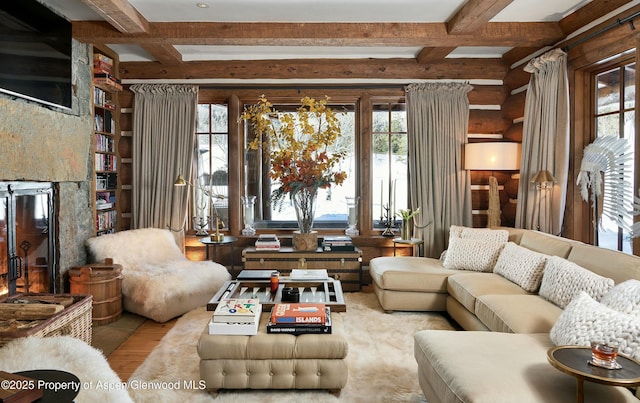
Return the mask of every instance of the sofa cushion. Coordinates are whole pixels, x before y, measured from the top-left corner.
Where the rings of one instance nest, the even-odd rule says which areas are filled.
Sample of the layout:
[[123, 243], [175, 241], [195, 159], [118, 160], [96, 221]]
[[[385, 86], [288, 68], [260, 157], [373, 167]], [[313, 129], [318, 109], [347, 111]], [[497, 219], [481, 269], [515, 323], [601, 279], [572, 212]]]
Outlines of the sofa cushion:
[[552, 341], [557, 345], [577, 345], [588, 346], [593, 339], [614, 340], [619, 343], [619, 350], [622, 354], [631, 355], [636, 359], [640, 359], [640, 319], [635, 316], [616, 311], [596, 301], [584, 291], [580, 291], [576, 298], [568, 305], [551, 330], [550, 335]]
[[400, 256], [390, 257], [377, 257], [370, 260], [370, 272], [372, 279], [381, 289], [394, 290], [445, 293], [447, 292], [447, 277], [458, 272], [443, 268], [442, 263], [437, 259], [418, 257]]
[[[418, 380], [428, 402], [455, 403], [501, 403], [522, 402], [559, 403], [574, 402], [576, 398], [576, 379], [552, 367], [547, 360], [547, 350], [553, 346], [548, 334], [514, 334], [491, 332], [424, 330], [414, 334], [414, 355], [418, 364]], [[586, 403], [605, 402], [637, 402], [630, 391], [623, 387], [613, 387], [590, 382], [584, 382], [584, 395]]]
[[580, 244], [573, 247], [567, 259], [604, 277], [612, 278], [616, 284], [623, 282], [629, 279], [640, 279], [640, 259], [636, 256], [587, 244]]
[[581, 291], [585, 291], [596, 300], [600, 300], [604, 294], [615, 285], [612, 279], [603, 277], [588, 270], [574, 263], [556, 256], [553, 256], [547, 260], [539, 293], [541, 296], [564, 309], [574, 297]]
[[562, 312], [560, 308], [537, 295], [484, 295], [478, 297], [476, 301], [475, 314], [491, 331], [510, 333], [548, 333]]
[[534, 292], [539, 288], [547, 258], [547, 255], [529, 250], [510, 241], [503, 249], [494, 268], [494, 273], [498, 274], [517, 284], [527, 291]]
[[610, 308], [623, 313], [633, 315], [640, 318], [640, 280], [631, 279], [619, 284], [614, 287], [602, 297], [600, 302], [604, 305]]
[[476, 298], [483, 295], [498, 294], [526, 295], [529, 294], [520, 287], [512, 282], [494, 273], [474, 273], [468, 272], [453, 275], [448, 278], [448, 285], [447, 289], [450, 296], [454, 298], [473, 314], [475, 312]]
[[549, 255], [557, 256], [565, 258], [569, 255], [574, 245], [580, 244], [579, 242], [548, 234], [530, 230], [523, 232], [519, 245], [531, 250]]
[[448, 269], [465, 270], [485, 272], [492, 271], [503, 247], [506, 243], [501, 243], [476, 239], [456, 238], [452, 238], [444, 259], [444, 267]]

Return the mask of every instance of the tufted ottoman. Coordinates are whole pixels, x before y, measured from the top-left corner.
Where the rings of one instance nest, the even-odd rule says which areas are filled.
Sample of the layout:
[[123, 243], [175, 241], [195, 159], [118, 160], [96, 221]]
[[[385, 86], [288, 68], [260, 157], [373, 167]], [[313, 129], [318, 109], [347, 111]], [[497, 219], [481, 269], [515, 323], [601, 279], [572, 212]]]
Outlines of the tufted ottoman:
[[348, 345], [345, 335], [342, 315], [332, 312], [332, 334], [307, 334], [296, 336], [288, 334], [266, 334], [266, 327], [268, 313], [262, 313], [258, 334], [254, 336], [209, 335], [206, 327], [200, 338], [197, 350], [200, 357], [200, 375], [208, 390], [216, 392], [220, 389], [327, 389], [337, 394], [346, 384], [348, 373], [346, 358], [348, 351]]

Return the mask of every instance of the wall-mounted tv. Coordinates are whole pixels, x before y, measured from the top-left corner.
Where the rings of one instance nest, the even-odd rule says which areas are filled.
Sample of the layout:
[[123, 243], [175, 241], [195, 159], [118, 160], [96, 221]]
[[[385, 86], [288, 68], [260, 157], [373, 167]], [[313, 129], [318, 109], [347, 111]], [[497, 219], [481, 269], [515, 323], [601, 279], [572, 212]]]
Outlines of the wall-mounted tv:
[[18, 96], [46, 104], [70, 109], [72, 96], [72, 30], [71, 23], [36, 0], [3, 0], [0, 4], [0, 92]]

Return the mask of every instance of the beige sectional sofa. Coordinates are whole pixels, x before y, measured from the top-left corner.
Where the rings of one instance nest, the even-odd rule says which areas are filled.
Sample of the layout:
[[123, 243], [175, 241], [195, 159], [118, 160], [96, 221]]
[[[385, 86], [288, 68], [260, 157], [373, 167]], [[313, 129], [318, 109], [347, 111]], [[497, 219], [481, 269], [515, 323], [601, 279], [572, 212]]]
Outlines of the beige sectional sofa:
[[[580, 310], [576, 296], [600, 306], [599, 300], [616, 285], [632, 279], [640, 280], [640, 258], [535, 231], [509, 228], [499, 228], [508, 233], [509, 249], [517, 255], [506, 256], [506, 245], [493, 256], [488, 272], [473, 271], [478, 268], [451, 269], [451, 261], [465, 262], [480, 255], [492, 255], [485, 249], [472, 250], [475, 245], [465, 244], [470, 256], [450, 257], [452, 242], [458, 242], [456, 237], [450, 238], [450, 248], [441, 259], [413, 257], [382, 257], [371, 259], [370, 266], [373, 288], [383, 309], [387, 311], [446, 311], [466, 332], [424, 330], [415, 335], [415, 354], [420, 384], [429, 402], [562, 402], [575, 400], [575, 379], [553, 368], [547, 361], [546, 352], [555, 344], [581, 344], [574, 341], [586, 342], [573, 334], [586, 326], [592, 332], [592, 323], [579, 323], [568, 315]], [[585, 401], [601, 402], [638, 401], [628, 389], [585, 382]], [[528, 271], [525, 279], [508, 265], [528, 265], [542, 255], [543, 263]], [[637, 310], [621, 327], [633, 327], [629, 331], [633, 336], [640, 332], [640, 317]], [[625, 341], [627, 350], [636, 354], [637, 338]], [[635, 303], [640, 306], [637, 295]]]

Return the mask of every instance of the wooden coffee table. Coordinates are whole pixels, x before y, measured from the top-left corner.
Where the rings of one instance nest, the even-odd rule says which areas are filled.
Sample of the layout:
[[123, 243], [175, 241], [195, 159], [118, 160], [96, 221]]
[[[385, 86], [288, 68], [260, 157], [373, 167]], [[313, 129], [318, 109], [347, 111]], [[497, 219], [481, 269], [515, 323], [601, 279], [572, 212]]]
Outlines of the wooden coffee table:
[[638, 361], [618, 355], [617, 361], [622, 367], [621, 369], [611, 370], [587, 364], [591, 357], [591, 350], [589, 347], [575, 346], [558, 346], [548, 350], [547, 357], [550, 364], [559, 370], [575, 377], [577, 389], [576, 398], [576, 402], [581, 403], [584, 401], [584, 395], [583, 384], [585, 380], [598, 383], [614, 386], [634, 387], [640, 385], [640, 364]]
[[226, 281], [220, 289], [207, 304], [207, 310], [214, 311], [220, 301], [226, 298], [257, 298], [263, 306], [263, 311], [267, 312], [276, 304], [281, 302], [282, 290], [285, 287], [292, 287], [300, 290], [300, 302], [314, 302], [323, 303], [331, 308], [331, 312], [346, 312], [346, 306], [340, 281], [330, 278], [326, 280], [310, 281], [295, 281], [291, 280], [287, 277], [280, 277], [278, 290], [275, 294], [270, 292], [270, 284], [269, 280], [234, 280]]

